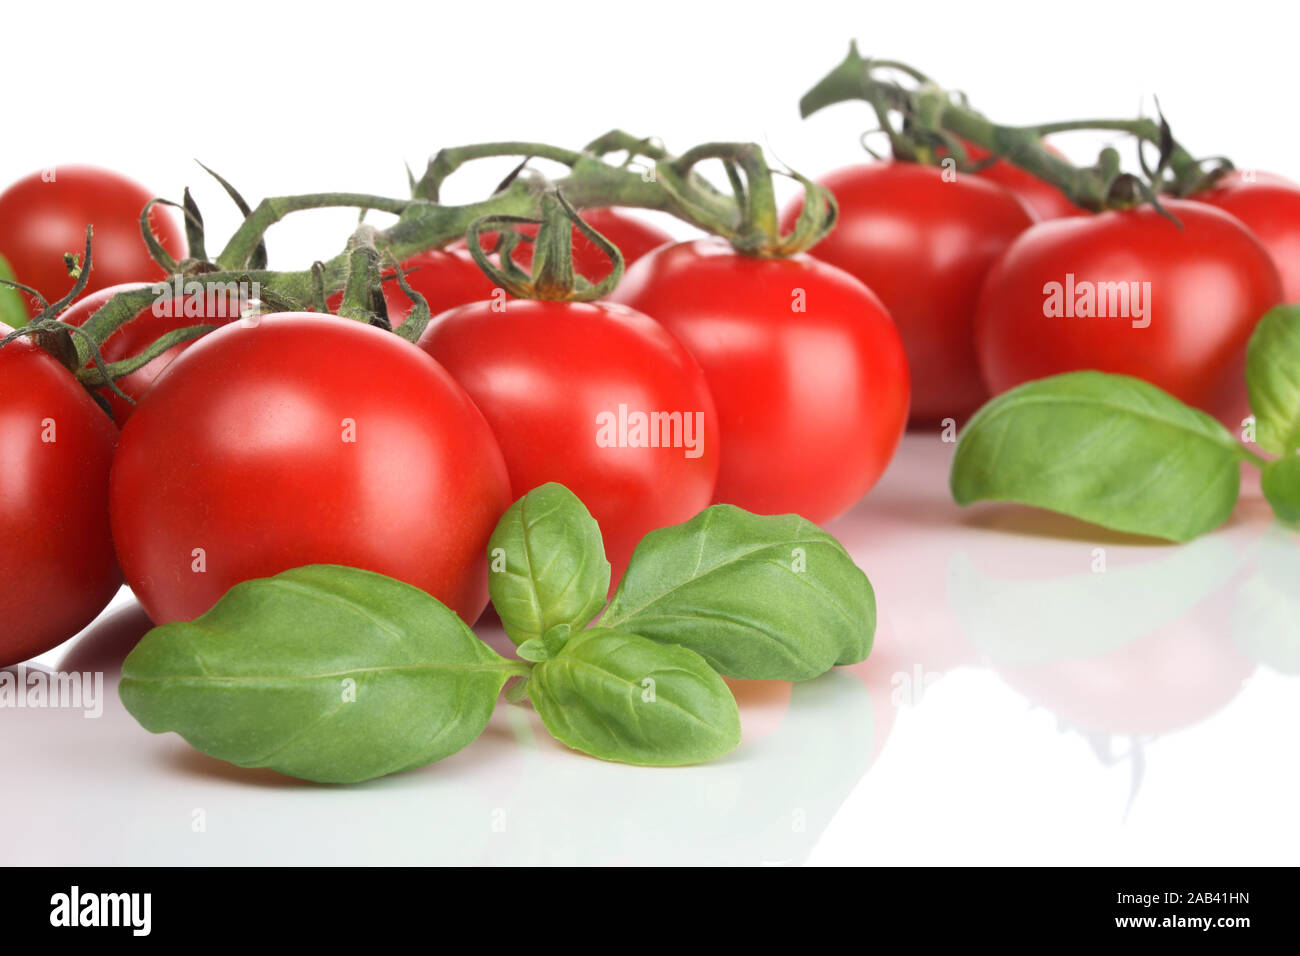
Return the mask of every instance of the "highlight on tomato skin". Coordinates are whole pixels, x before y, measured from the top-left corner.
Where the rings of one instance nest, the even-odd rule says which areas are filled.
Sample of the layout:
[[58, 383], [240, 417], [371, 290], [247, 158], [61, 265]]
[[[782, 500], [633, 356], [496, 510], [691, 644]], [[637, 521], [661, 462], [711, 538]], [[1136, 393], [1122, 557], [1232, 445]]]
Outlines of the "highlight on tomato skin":
[[701, 239], [660, 247], [631, 267], [612, 298], [658, 320], [691, 352], [705, 372], [719, 417], [721, 459], [714, 501], [736, 505], [759, 514], [796, 513], [820, 524], [842, 514], [868, 493], [892, 458], [906, 425], [910, 377], [899, 334], [886, 308], [866, 286], [844, 271], [805, 255], [783, 258], [744, 257], [720, 239]]
[[1283, 302], [1291, 303], [1300, 302], [1300, 186], [1281, 176], [1267, 172], [1234, 170], [1209, 190], [1191, 195], [1190, 199], [1209, 204], [1233, 215], [1251, 231], [1272, 257], [1281, 277]]
[[498, 518], [510, 504], [509, 480], [499, 447], [482, 415], [442, 366], [399, 336], [361, 323], [310, 313], [285, 313], [225, 326], [205, 337], [167, 367], [138, 405], [123, 431], [111, 478], [112, 532], [127, 581], [155, 623], [192, 619], [205, 612], [234, 584], [308, 564], [338, 564], [386, 574], [429, 592], [471, 623], [487, 604], [486, 542]]
[[[0, 348], [0, 520], [0, 644], [0, 668], [20, 663], [58, 646], [94, 620], [116, 593], [122, 582], [109, 529], [108, 476], [119, 431], [59, 361], [28, 339], [17, 339]], [[0, 323], [0, 339], [14, 330]]]
[[[7, 260], [19, 282], [37, 289], [50, 303], [58, 300], [73, 286], [63, 259], [65, 252], [81, 256], [85, 246], [87, 225], [93, 225], [93, 268], [83, 295], [124, 283], [161, 280], [166, 274], [151, 256], [140, 231], [140, 213], [157, 194], [119, 173], [91, 166], [69, 165], [42, 169], [10, 185], [0, 196], [0, 255]], [[177, 261], [186, 256], [186, 243], [178, 217], [160, 203], [150, 210], [149, 223], [165, 250]], [[29, 301], [30, 317], [40, 311]]]

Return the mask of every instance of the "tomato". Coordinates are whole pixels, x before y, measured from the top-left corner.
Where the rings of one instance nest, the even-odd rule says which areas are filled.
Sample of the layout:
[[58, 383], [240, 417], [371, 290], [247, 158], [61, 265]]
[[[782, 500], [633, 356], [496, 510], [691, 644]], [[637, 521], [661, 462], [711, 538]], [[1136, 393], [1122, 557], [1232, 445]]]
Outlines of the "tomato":
[[1252, 174], [1253, 178], [1248, 178], [1240, 171], [1234, 171], [1212, 189], [1191, 197], [1198, 201], [1208, 203], [1233, 215], [1247, 226], [1269, 252], [1281, 276], [1283, 300], [1290, 303], [1300, 302], [1300, 187], [1278, 176], [1265, 173]]
[[[491, 298], [498, 288], [478, 266], [466, 250], [430, 250], [416, 255], [402, 262], [403, 270], [412, 270], [406, 276], [407, 284], [426, 298], [432, 317], [457, 306]], [[394, 328], [404, 322], [414, 305], [401, 289], [395, 278], [383, 282], [384, 295], [390, 322]], [[342, 302], [343, 295], [340, 291], [327, 298], [327, 304], [331, 310], [336, 310]]]
[[[15, 340], [0, 350], [0, 649], [0, 667], [19, 663], [53, 648], [86, 627], [109, 602], [121, 584], [109, 528], [108, 475], [118, 434], [112, 422], [61, 364], [29, 340]], [[13, 330], [0, 324], [0, 338]]]
[[[1005, 159], [999, 159], [976, 174], [981, 177], [996, 183], [1016, 195], [1030, 210], [1038, 221], [1087, 214], [1084, 210], [1076, 206], [1056, 187]], [[991, 154], [981, 147], [966, 143], [968, 159], [973, 162], [984, 160]], [[1064, 158], [1063, 154], [1049, 144], [1044, 144], [1045, 149], [1060, 158]]]
[[[490, 302], [465, 306], [445, 314], [427, 329], [419, 343], [463, 386], [490, 423], [504, 454], [515, 498], [548, 481], [561, 482], [583, 501], [600, 525], [616, 583], [639, 540], [650, 530], [687, 521], [711, 502], [719, 464], [717, 418], [704, 374], [686, 349], [654, 320], [618, 304], [515, 300], [496, 312]], [[665, 413], [657, 428], [648, 424], [653, 413]]]
[[879, 299], [849, 274], [805, 255], [785, 259], [745, 257], [718, 239], [702, 239], [660, 247], [632, 267], [613, 297], [659, 321], [688, 348], [703, 367], [719, 416], [721, 460], [714, 499], [760, 513], [798, 513], [815, 522], [826, 522], [851, 507], [874, 485], [893, 455], [905, 426], [909, 392], [907, 364], [897, 330]]
[[[8, 260], [18, 281], [32, 287], [52, 302], [66, 294], [73, 285], [62, 256], [66, 253], [84, 253], [86, 225], [94, 225], [91, 274], [85, 292], [93, 292], [118, 284], [159, 279], [165, 274], [152, 258], [140, 232], [139, 215], [155, 194], [115, 172], [84, 166], [63, 166], [46, 171], [53, 178], [47, 182], [42, 173], [33, 173], [0, 193], [0, 253]], [[152, 208], [149, 219], [154, 232], [170, 255], [178, 259], [185, 257], [184, 235], [176, 219], [162, 206]]]
[[[151, 305], [110, 335], [101, 347], [101, 356], [106, 363], [112, 363], [138, 355], [159, 337], [172, 331], [194, 325], [224, 325], [240, 316], [238, 299], [225, 294], [214, 297], [197, 294], [157, 301], [158, 309]], [[190, 341], [174, 346], [141, 367], [116, 381], [117, 387], [137, 402], [160, 372], [194, 342]], [[81, 298], [59, 316], [61, 321], [80, 326], [116, 294], [140, 288], [143, 282], [110, 287]], [[109, 402], [114, 420], [122, 427], [135, 407], [105, 386], [98, 391]]]
[[[661, 229], [614, 208], [594, 208], [581, 210], [580, 215], [590, 226], [616, 246], [624, 258], [626, 268], [659, 246], [673, 242], [673, 237]], [[575, 227], [573, 231], [573, 264], [575, 271], [593, 282], [598, 282], [609, 276], [613, 266], [605, 253]], [[513, 256], [516, 263], [526, 270], [531, 269], [534, 243], [521, 241], [514, 247]], [[495, 242], [495, 233], [485, 232], [479, 235], [484, 248], [490, 249]], [[525, 224], [517, 227], [518, 231], [525, 236], [536, 236], [538, 226]], [[454, 244], [451, 248], [464, 247], [464, 240]]]
[[285, 313], [227, 325], [196, 343], [162, 372], [124, 428], [110, 480], [113, 535], [126, 579], [155, 623], [190, 619], [204, 612], [235, 583], [311, 563], [336, 563], [384, 573], [426, 590], [472, 623], [487, 602], [486, 542], [511, 497], [504, 462], [487, 424], [463, 390], [427, 355], [394, 335], [363, 324], [310, 313]]
[[[832, 173], [820, 180], [839, 200], [839, 218], [835, 228], [810, 254], [849, 272], [877, 293], [897, 324], [907, 354], [912, 380], [912, 424], [933, 426], [946, 418], [964, 420], [988, 397], [974, 351], [974, 317], [980, 286], [989, 267], [1017, 235], [1034, 223], [1030, 213], [1018, 199], [997, 185], [969, 175], [947, 182], [938, 168], [909, 163], [855, 165]], [[802, 204], [796, 202], [783, 216], [784, 227], [791, 228]]]
[[1029, 380], [1073, 370], [1092, 369], [1141, 377], [1235, 426], [1246, 406], [1242, 369], [1246, 343], [1258, 319], [1281, 298], [1278, 272], [1260, 243], [1235, 218], [1201, 203], [1164, 199], [1163, 205], [1181, 221], [1181, 228], [1149, 206], [1039, 224], [1019, 238], [991, 270], [980, 301], [976, 335], [980, 364], [994, 394]]

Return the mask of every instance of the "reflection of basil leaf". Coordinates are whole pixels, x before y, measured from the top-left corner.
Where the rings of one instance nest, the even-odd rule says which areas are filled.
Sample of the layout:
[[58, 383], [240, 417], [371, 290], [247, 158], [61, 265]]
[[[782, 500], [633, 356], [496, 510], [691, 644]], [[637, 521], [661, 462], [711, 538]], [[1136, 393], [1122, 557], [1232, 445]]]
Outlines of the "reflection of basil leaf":
[[578, 630], [587, 624], [604, 606], [612, 573], [605, 555], [600, 529], [581, 501], [562, 485], [550, 482], [527, 493], [512, 505], [500, 520], [489, 542], [491, 598], [507, 633], [516, 644], [539, 638], [557, 624], [568, 624]]
[[981, 408], [964, 429], [954, 457], [950, 481], [954, 499], [961, 505], [984, 499], [1012, 501], [1053, 510], [1117, 530], [1184, 542], [1221, 524], [1230, 514], [1238, 496], [1242, 451], [1225, 428], [1207, 414], [1187, 406], [1155, 386], [1136, 378], [1083, 370], [1034, 381], [997, 396]]
[[1247, 351], [1246, 377], [1251, 406], [1256, 418], [1256, 444], [1267, 451], [1280, 455], [1292, 455], [1300, 446], [1300, 305], [1283, 305], [1273, 309], [1260, 320], [1250, 340]]
[[751, 679], [806, 680], [837, 665], [861, 662], [871, 649], [875, 625], [875, 599], [869, 580], [835, 538], [797, 515], [759, 516], [730, 505], [715, 505], [683, 524], [650, 532], [636, 548], [625, 575], [600, 624], [695, 650], [723, 675]]
[[[16, 289], [11, 286], [0, 284], [0, 322], [14, 329], [25, 326], [28, 321], [28, 312], [23, 295]], [[13, 281], [15, 277], [10, 266], [3, 256], [0, 256], [0, 279]]]
[[1300, 457], [1292, 454], [1287, 457], [1269, 462], [1262, 468], [1261, 485], [1263, 493], [1279, 519], [1289, 523], [1300, 522]]
[[212, 609], [191, 623], [170, 623], [150, 631], [124, 662], [119, 693], [128, 711], [150, 732], [176, 731], [200, 751], [244, 767], [268, 767], [292, 776], [323, 782], [355, 782], [432, 763], [463, 748], [483, 732], [505, 680], [529, 666], [506, 661], [479, 640], [453, 612], [425, 592], [381, 575], [344, 567], [317, 565], [235, 585]]
[[661, 644], [633, 634], [598, 627], [573, 634], [557, 655], [536, 665], [528, 682], [528, 695], [549, 732], [566, 745], [603, 759], [643, 765], [678, 765], [707, 761], [733, 750], [741, 740], [738, 707], [728, 687], [698, 654], [681, 647]]

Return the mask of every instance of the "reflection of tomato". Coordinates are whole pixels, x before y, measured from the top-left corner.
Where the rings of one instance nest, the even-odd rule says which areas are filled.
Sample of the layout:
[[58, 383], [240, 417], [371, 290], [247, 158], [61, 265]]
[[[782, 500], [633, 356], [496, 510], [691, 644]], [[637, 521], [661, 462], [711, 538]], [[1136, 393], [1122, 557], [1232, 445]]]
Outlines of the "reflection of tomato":
[[[238, 299], [223, 295], [212, 300], [213, 314], [209, 316], [208, 299], [204, 294], [168, 301], [170, 316], [157, 314], [151, 305], [110, 335], [101, 347], [102, 358], [108, 364], [138, 355], [154, 341], [168, 332], [194, 325], [224, 325], [240, 316]], [[115, 381], [119, 389], [137, 402], [161, 371], [194, 342], [187, 342], [172, 347], [139, 369]], [[140, 288], [141, 283], [109, 287], [81, 298], [59, 316], [61, 321], [80, 326], [117, 293]], [[110, 404], [114, 420], [121, 426], [126, 422], [135, 407], [105, 386], [99, 392]]]
[[[117, 429], [74, 378], [55, 359], [28, 340], [14, 340], [0, 351], [0, 667], [18, 663], [51, 649], [87, 626], [115, 594], [121, 582], [109, 533], [107, 488]], [[0, 324], [0, 338], [13, 330]]]
[[[546, 482], [561, 482], [580, 498], [600, 524], [616, 584], [639, 540], [651, 530], [691, 519], [711, 501], [719, 462], [717, 418], [704, 374], [689, 353], [657, 322], [626, 307], [612, 304], [517, 300], [496, 312], [492, 303], [476, 303], [447, 312], [428, 328], [419, 343], [464, 387], [491, 425], [504, 453], [515, 498]], [[603, 437], [616, 439], [621, 409], [632, 415], [674, 414], [677, 430], [649, 428], [655, 446], [637, 445], [630, 418], [625, 442], [612, 445], [602, 439], [601, 421], [613, 427]]]
[[760, 258], [741, 255], [720, 239], [703, 239], [660, 247], [631, 268], [613, 297], [658, 320], [695, 356], [706, 374], [719, 417], [721, 458], [715, 500], [765, 514], [797, 513], [816, 522], [825, 522], [849, 509], [873, 486], [893, 456], [906, 422], [909, 390], [907, 365], [896, 328], [878, 298], [852, 276], [812, 257]]
[[1186, 402], [1234, 422], [1246, 399], [1242, 373], [1246, 343], [1260, 317], [1281, 299], [1277, 270], [1258, 241], [1233, 217], [1200, 203], [1165, 199], [1164, 206], [1182, 222], [1177, 226], [1150, 206], [1040, 223], [1019, 237], [989, 272], [980, 300], [975, 343], [986, 382], [995, 395], [1030, 380], [1083, 368], [1142, 377]]
[[155, 623], [190, 619], [204, 612], [234, 584], [310, 563], [335, 563], [387, 574], [424, 589], [473, 622], [487, 599], [486, 542], [511, 497], [504, 463], [486, 422], [466, 394], [436, 362], [392, 333], [336, 317], [299, 313], [264, 316], [257, 325], [231, 324], [203, 338], [164, 370], [134, 412], [123, 433], [111, 476], [111, 510], [115, 542], [127, 580]]
[[[466, 250], [432, 250], [417, 254], [402, 263], [408, 285], [426, 298], [432, 317], [457, 306], [492, 298], [497, 287], [480, 269]], [[394, 277], [383, 282], [382, 286], [390, 324], [395, 328], [404, 321], [413, 307], [413, 303], [402, 290]], [[340, 292], [330, 296], [326, 301], [331, 310], [337, 310], [344, 295]]]
[[[0, 253], [9, 261], [18, 281], [37, 289], [51, 303], [66, 294], [73, 285], [62, 256], [66, 253], [83, 254], [87, 224], [94, 227], [91, 274], [85, 292], [93, 292], [117, 284], [162, 278], [163, 272], [150, 255], [140, 231], [139, 218], [144, 206], [155, 196], [144, 187], [110, 171], [82, 166], [63, 166], [21, 179], [0, 195]], [[150, 224], [166, 250], [178, 260], [186, 254], [183, 233], [175, 218], [160, 204], [150, 211]]]
[[1300, 186], [1268, 173], [1252, 174], [1254, 178], [1247, 178], [1239, 171], [1233, 171], [1211, 190], [1193, 196], [1195, 200], [1208, 203], [1231, 214], [1243, 222], [1269, 252], [1281, 276], [1283, 300], [1287, 302], [1300, 302]]
[[[835, 229], [810, 251], [813, 256], [849, 272], [877, 294], [897, 324], [912, 375], [912, 423], [928, 425], [949, 417], [962, 421], [987, 398], [974, 349], [974, 318], [981, 283], [992, 262], [1034, 221], [1022, 202], [1002, 188], [973, 175], [946, 181], [942, 169], [911, 163], [893, 162], [853, 166], [831, 173], [820, 180], [839, 200], [839, 217]], [[785, 229], [792, 228], [802, 204], [797, 202], [782, 216]]]

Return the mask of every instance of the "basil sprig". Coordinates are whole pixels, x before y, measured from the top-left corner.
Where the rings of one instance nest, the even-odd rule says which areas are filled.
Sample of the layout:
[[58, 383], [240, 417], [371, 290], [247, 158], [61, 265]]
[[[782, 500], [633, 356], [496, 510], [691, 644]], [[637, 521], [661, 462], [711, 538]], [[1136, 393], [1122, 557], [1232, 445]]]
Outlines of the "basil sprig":
[[483, 732], [507, 678], [527, 671], [527, 664], [506, 660], [477, 638], [455, 613], [423, 591], [382, 575], [345, 567], [313, 565], [236, 585], [209, 611], [191, 623], [170, 623], [151, 630], [124, 661], [119, 694], [128, 711], [150, 732], [176, 731], [200, 751], [243, 767], [269, 767], [287, 775], [320, 782], [355, 782], [428, 764], [460, 750]]
[[1269, 462], [1237, 442], [1219, 422], [1142, 379], [1085, 370], [1028, 382], [984, 404], [963, 430], [953, 461], [949, 484], [956, 503], [964, 505], [981, 500], [1011, 501], [1056, 511], [1116, 530], [1184, 542], [1219, 526], [1230, 516], [1239, 495], [1241, 461], [1262, 467], [1264, 492], [1278, 517], [1286, 521], [1300, 520], [1300, 466], [1295, 452], [1300, 444], [1300, 306], [1278, 306], [1259, 322], [1248, 347], [1247, 381], [1259, 447], [1282, 457]]

